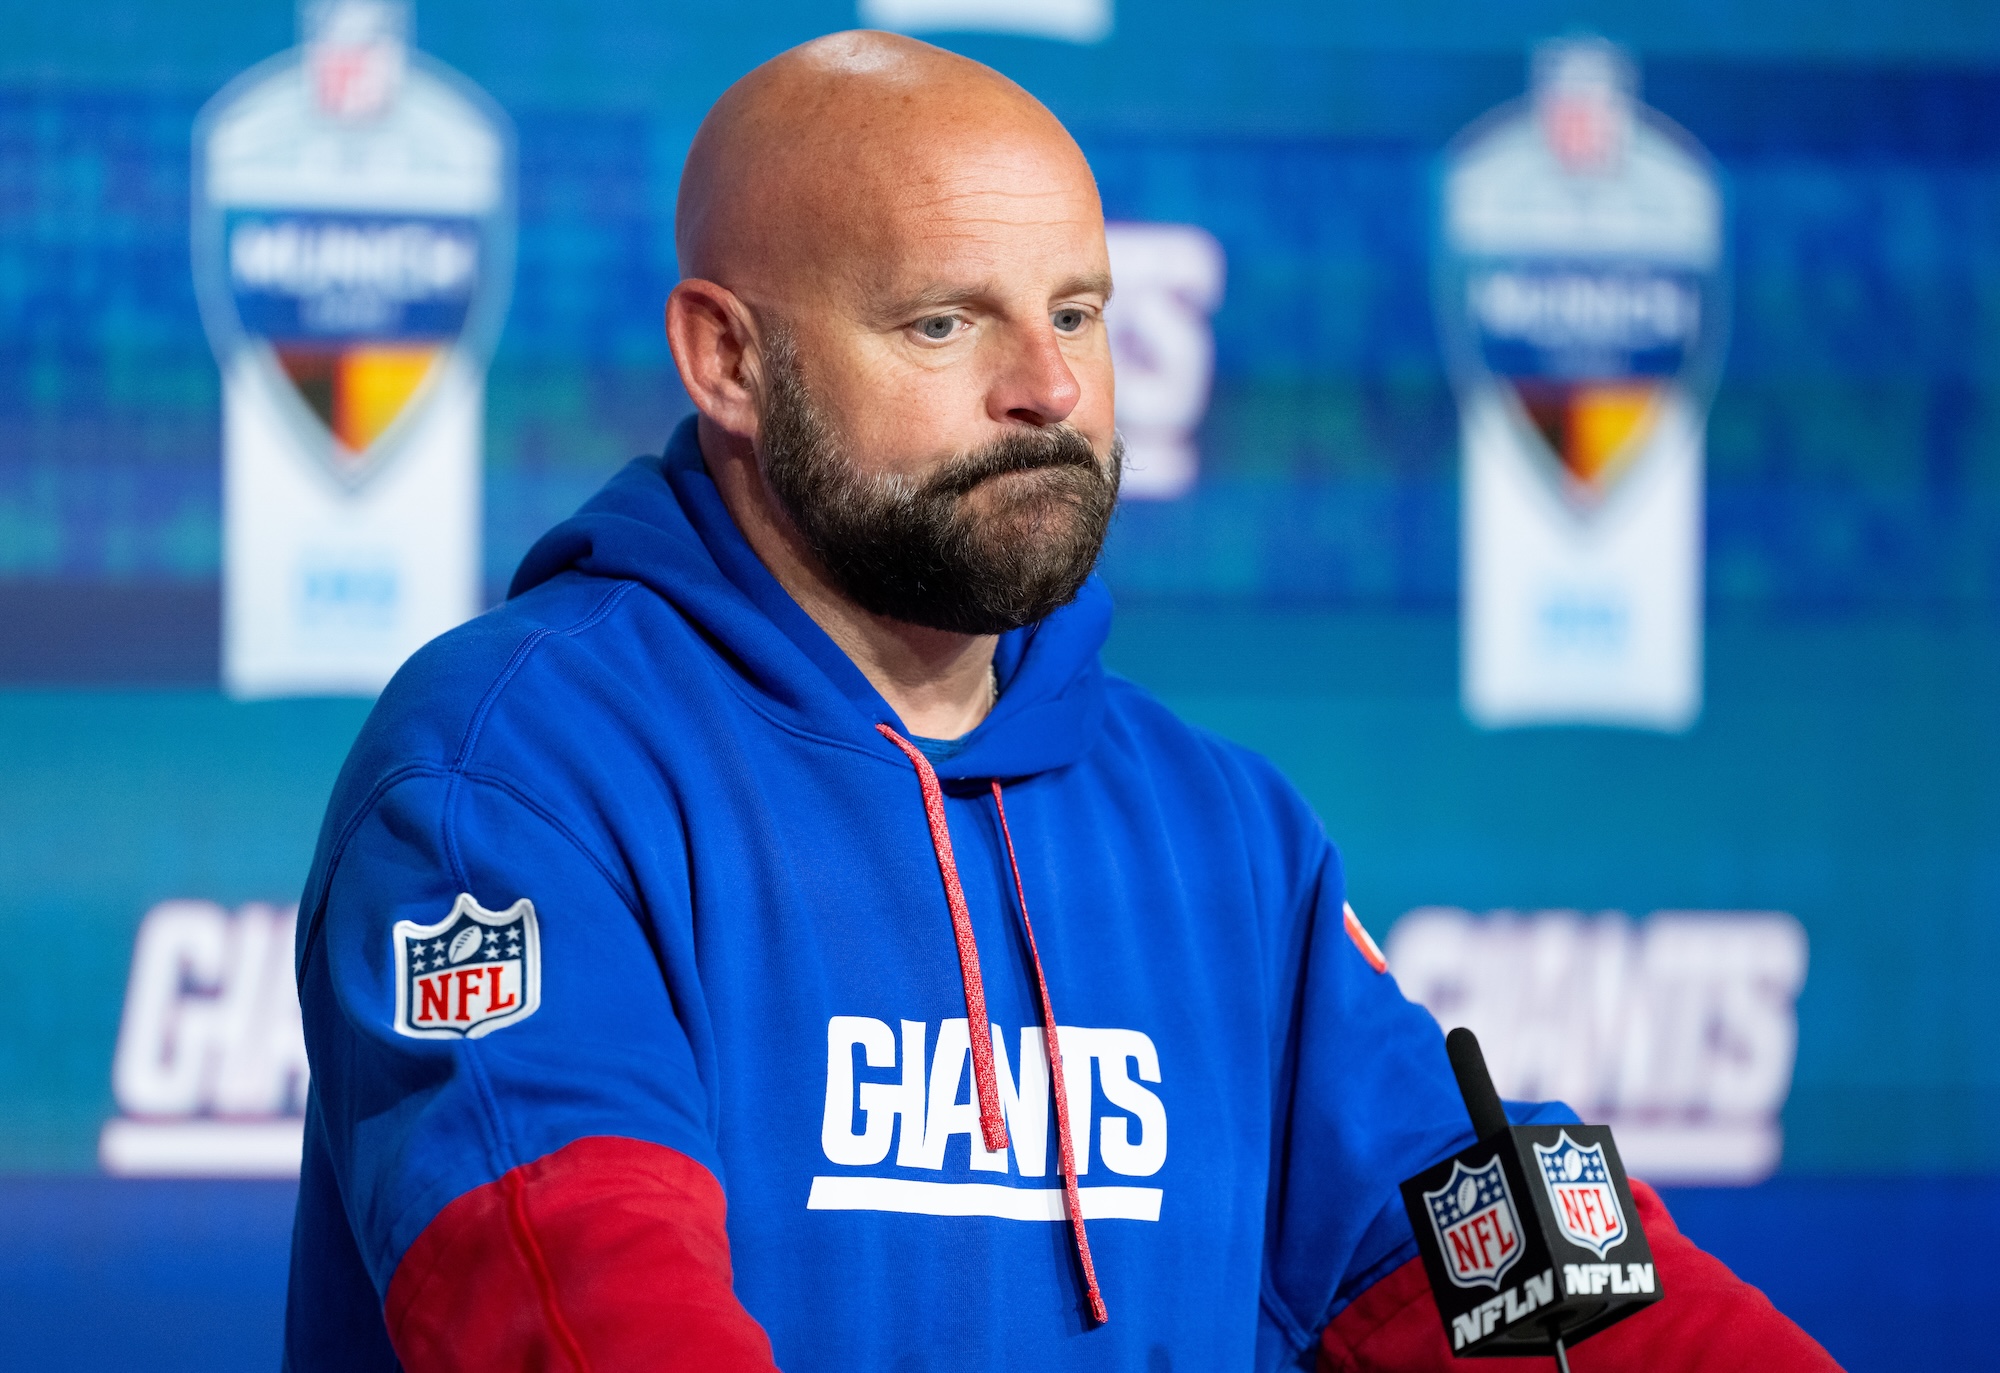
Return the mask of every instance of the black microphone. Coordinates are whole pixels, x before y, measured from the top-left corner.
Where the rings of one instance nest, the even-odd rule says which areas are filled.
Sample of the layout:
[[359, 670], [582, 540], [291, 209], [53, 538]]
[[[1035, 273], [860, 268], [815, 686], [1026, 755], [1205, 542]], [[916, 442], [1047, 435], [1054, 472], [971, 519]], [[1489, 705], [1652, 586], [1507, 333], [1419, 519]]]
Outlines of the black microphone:
[[1581, 1125], [1514, 1126], [1508, 1122], [1475, 1035], [1463, 1026], [1449, 1033], [1445, 1046], [1478, 1142], [1400, 1184], [1449, 1346], [1457, 1357], [1516, 1357], [1550, 1353], [1567, 1373], [1567, 1348], [1659, 1300], [1662, 1295], [1652, 1256], [1609, 1127]]
[[1492, 1082], [1476, 1035], [1469, 1028], [1457, 1027], [1446, 1036], [1447, 1055], [1478, 1140], [1483, 1141], [1503, 1133], [1511, 1128], [1500, 1098]]

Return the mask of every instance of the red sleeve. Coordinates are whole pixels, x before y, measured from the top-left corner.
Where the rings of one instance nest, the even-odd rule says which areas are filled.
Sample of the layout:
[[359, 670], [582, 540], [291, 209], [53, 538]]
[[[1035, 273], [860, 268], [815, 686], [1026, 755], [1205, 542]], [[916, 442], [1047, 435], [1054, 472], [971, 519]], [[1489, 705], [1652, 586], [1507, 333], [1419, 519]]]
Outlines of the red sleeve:
[[[1650, 1373], [1839, 1373], [1833, 1358], [1758, 1292], [1680, 1234], [1655, 1191], [1635, 1180], [1632, 1189], [1664, 1292], [1661, 1301], [1579, 1345], [1569, 1356], [1573, 1373], [1610, 1373], [1644, 1367]], [[1330, 1323], [1321, 1340], [1321, 1373], [1431, 1373], [1474, 1366], [1453, 1359], [1420, 1260], [1412, 1260], [1372, 1286]], [[1480, 1373], [1546, 1373], [1554, 1366], [1546, 1359], [1482, 1359], [1475, 1364]]]
[[416, 1239], [400, 1263], [389, 1287], [384, 1318], [396, 1353], [408, 1373], [608, 1373], [632, 1368], [661, 1373], [776, 1373], [768, 1338], [733, 1296], [723, 1190], [710, 1172], [682, 1154], [658, 1145], [613, 1136], [582, 1139], [453, 1200]]

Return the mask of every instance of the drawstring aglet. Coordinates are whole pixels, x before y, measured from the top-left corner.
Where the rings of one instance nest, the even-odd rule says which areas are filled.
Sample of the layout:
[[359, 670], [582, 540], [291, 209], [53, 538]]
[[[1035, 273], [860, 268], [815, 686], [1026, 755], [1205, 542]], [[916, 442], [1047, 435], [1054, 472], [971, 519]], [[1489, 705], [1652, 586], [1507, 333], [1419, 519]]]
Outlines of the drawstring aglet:
[[981, 1117], [982, 1131], [987, 1152], [998, 1153], [1008, 1148], [1010, 1141], [997, 1102], [981, 1101]]

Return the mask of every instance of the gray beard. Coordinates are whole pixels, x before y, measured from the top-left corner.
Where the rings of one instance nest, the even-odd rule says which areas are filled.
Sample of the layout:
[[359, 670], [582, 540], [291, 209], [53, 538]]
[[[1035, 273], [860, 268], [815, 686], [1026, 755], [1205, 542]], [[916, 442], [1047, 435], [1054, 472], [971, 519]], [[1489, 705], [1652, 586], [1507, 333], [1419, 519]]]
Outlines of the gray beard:
[[[1098, 561], [1117, 499], [1123, 456], [1123, 439], [1115, 440], [1107, 469], [1082, 434], [1066, 423], [1015, 433], [947, 460], [922, 479], [863, 475], [848, 461], [802, 379], [793, 339], [781, 328], [769, 334], [764, 358], [769, 380], [758, 455], [767, 481], [806, 543], [839, 588], [866, 611], [904, 622], [960, 634], [999, 634], [1035, 622], [1073, 600]], [[970, 493], [998, 476], [1034, 472], [1034, 477], [1010, 482], [1006, 493], [989, 492], [984, 513], [968, 507]]]

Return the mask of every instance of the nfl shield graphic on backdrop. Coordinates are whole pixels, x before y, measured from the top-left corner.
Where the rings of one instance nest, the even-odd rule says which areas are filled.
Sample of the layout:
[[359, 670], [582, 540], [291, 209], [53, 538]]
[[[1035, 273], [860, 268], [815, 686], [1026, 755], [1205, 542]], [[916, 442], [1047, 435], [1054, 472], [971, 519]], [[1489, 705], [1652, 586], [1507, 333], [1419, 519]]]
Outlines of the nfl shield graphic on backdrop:
[[504, 118], [463, 79], [408, 47], [409, 10], [395, 0], [320, 0], [303, 9], [303, 45], [247, 72], [204, 108], [195, 128], [193, 262], [202, 311], [224, 375], [224, 682], [238, 696], [375, 692], [421, 643], [477, 612], [484, 369], [512, 281], [511, 143]]
[[1598, 40], [1570, 40], [1537, 51], [1533, 94], [1484, 118], [1455, 141], [1444, 169], [1437, 274], [1439, 318], [1460, 398], [1463, 472], [1463, 699], [1468, 714], [1483, 727], [1591, 722], [1678, 731], [1691, 725], [1701, 708], [1702, 487], [1704, 411], [1718, 369], [1726, 322], [1721, 195], [1705, 155], [1680, 131], [1636, 101], [1634, 71], [1622, 52]]
[[461, 894], [444, 920], [428, 925], [401, 920], [392, 929], [396, 978], [395, 1031], [412, 1038], [477, 1038], [531, 1016], [539, 1006], [540, 962], [538, 923], [532, 903], [524, 897], [503, 912], [488, 911], [468, 894]]
[[1503, 1276], [1521, 1256], [1523, 1246], [1519, 1222], [1498, 1156], [1475, 1170], [1455, 1161], [1452, 1174], [1441, 1188], [1421, 1194], [1444, 1256], [1446, 1272], [1453, 1283], [1462, 1287], [1486, 1286], [1497, 1289]]
[[1564, 1131], [1554, 1146], [1533, 1146], [1561, 1234], [1573, 1242], [1594, 1251], [1600, 1258], [1626, 1237], [1627, 1228], [1601, 1145], [1579, 1146]]

